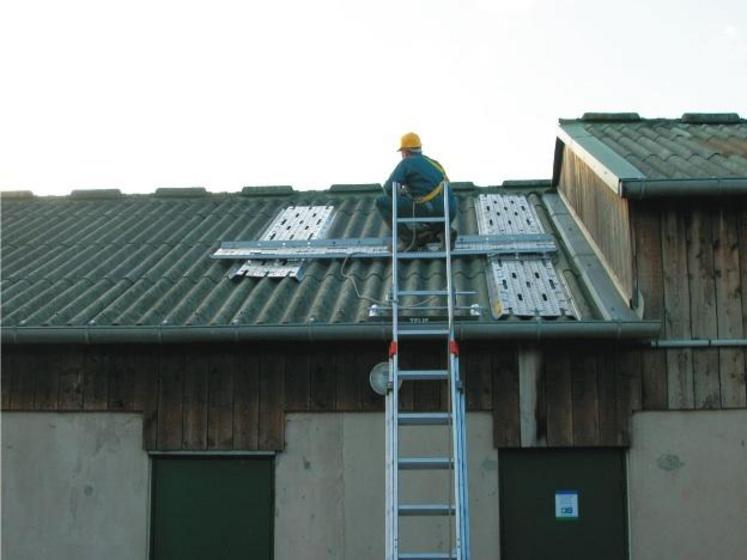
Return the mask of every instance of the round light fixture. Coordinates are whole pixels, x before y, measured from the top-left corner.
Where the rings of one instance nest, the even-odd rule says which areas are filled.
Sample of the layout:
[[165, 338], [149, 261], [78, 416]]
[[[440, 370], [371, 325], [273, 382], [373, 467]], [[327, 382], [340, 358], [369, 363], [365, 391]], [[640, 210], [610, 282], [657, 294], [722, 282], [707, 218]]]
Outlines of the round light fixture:
[[[387, 392], [387, 388], [389, 380], [389, 362], [380, 362], [373, 366], [369, 375], [369, 382], [372, 389], [378, 394], [384, 396]], [[400, 380], [398, 389], [402, 384], [402, 380]]]

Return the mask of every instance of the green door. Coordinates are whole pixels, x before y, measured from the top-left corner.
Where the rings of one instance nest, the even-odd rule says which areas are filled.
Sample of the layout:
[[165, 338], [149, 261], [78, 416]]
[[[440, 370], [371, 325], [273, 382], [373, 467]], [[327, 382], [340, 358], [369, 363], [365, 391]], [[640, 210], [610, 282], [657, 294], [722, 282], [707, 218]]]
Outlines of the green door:
[[626, 498], [624, 452], [618, 449], [502, 450], [499, 461], [500, 479], [501, 559], [505, 560], [564, 559], [582, 560], [587, 559], [623, 560], [627, 558]]
[[259, 559], [272, 559], [273, 479], [273, 461], [270, 457], [248, 458], [200, 457], [158, 457], [153, 460], [152, 501], [151, 560], [187, 560], [208, 558], [218, 560]]

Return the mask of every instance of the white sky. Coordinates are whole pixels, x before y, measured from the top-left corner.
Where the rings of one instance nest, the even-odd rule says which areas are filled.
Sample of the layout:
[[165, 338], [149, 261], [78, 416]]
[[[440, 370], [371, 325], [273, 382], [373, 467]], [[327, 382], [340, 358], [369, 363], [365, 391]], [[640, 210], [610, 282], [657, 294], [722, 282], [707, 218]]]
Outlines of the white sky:
[[747, 118], [747, 3], [743, 0], [550, 1], [446, 0], [318, 0], [206, 1], [4, 0], [0, 5], [0, 189], [29, 189], [38, 194], [66, 194], [73, 188], [119, 188], [126, 192], [151, 192], [157, 187], [204, 186], [213, 191], [234, 191], [246, 185], [290, 184], [298, 189], [325, 188], [334, 183], [383, 182], [396, 163], [399, 135], [412, 129], [422, 136], [425, 152], [443, 162], [451, 178], [486, 185], [509, 179], [550, 178], [557, 118], [579, 116], [586, 111], [636, 111], [647, 117], [678, 117], [685, 111], [736, 112]]

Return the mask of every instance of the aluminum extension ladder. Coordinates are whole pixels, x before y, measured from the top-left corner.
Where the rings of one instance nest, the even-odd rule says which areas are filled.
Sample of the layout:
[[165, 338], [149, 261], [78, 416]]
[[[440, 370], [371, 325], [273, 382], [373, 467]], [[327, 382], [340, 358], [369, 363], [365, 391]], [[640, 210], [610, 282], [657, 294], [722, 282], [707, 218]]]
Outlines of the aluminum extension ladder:
[[[398, 217], [397, 200], [400, 185], [394, 184], [392, 191], [392, 286], [390, 295], [392, 311], [392, 339], [389, 350], [389, 376], [386, 399], [386, 560], [431, 560], [442, 559], [470, 560], [468, 482], [466, 458], [465, 397], [459, 371], [459, 351], [454, 335], [454, 314], [456, 293], [453, 287], [451, 253], [451, 241], [448, 182], [443, 190], [445, 216], [433, 218]], [[446, 516], [449, 534], [447, 551], [409, 552], [400, 550], [400, 519], [404, 516]], [[449, 482], [448, 503], [430, 503], [404, 504], [400, 502], [400, 473], [404, 470], [414, 471], [410, 476], [433, 470], [447, 470]], [[402, 412], [399, 405], [398, 388], [401, 381], [417, 382], [439, 380], [449, 384], [447, 412]], [[445, 259], [447, 285], [442, 290], [399, 290], [398, 265], [401, 259]], [[447, 297], [448, 324], [446, 328], [434, 328], [427, 323], [417, 324], [415, 328], [401, 328], [399, 324], [400, 298], [406, 296]], [[420, 426], [444, 425], [444, 437], [449, 440], [450, 455], [446, 457], [416, 457], [402, 456], [400, 446], [400, 429], [417, 430]], [[401, 370], [399, 364], [400, 342], [403, 338], [402, 350], [407, 351], [406, 342], [412, 338], [443, 340], [448, 363], [447, 370]], [[397, 245], [399, 224], [443, 224], [442, 248], [437, 251], [398, 252]]]

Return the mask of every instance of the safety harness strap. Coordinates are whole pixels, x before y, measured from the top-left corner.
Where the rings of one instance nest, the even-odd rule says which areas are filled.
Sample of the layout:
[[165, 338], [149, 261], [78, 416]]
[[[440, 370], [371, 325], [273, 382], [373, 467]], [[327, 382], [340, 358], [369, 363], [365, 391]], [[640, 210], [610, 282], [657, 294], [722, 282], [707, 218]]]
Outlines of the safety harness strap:
[[434, 189], [427, 194], [421, 197], [415, 198], [414, 197], [414, 201], [419, 204], [423, 204], [428, 202], [443, 192], [444, 187], [448, 180], [448, 178], [444, 169], [439, 163], [425, 156], [423, 156], [425, 160], [438, 170], [443, 174], [444, 178]]

